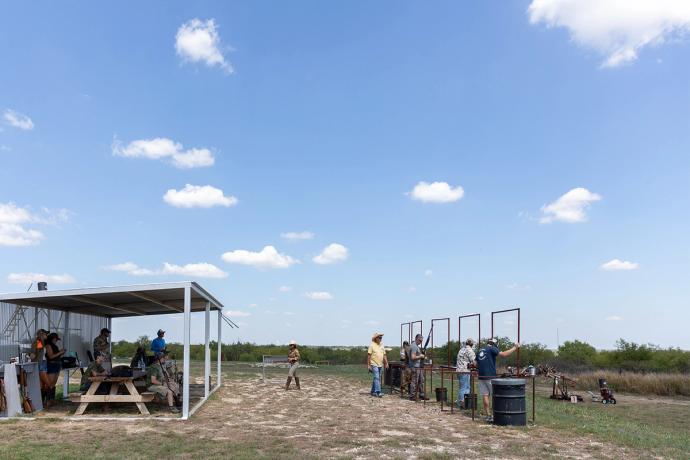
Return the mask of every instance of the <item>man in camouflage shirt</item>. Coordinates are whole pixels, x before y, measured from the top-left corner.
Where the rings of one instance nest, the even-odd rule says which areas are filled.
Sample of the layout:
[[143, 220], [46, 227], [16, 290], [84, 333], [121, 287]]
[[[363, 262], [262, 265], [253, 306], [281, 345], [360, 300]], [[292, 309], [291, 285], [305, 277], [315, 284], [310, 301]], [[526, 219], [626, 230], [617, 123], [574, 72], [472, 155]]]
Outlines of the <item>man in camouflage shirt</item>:
[[97, 353], [101, 353], [104, 357], [103, 366], [106, 370], [111, 371], [112, 367], [110, 352], [110, 345], [109, 341], [110, 331], [106, 328], [102, 328], [100, 334], [93, 341], [93, 346], [94, 358]]
[[168, 357], [168, 354], [163, 354], [148, 367], [146, 379], [147, 387], [147, 391], [154, 393], [158, 399], [167, 401], [170, 412], [178, 413], [179, 409], [174, 404], [174, 394], [171, 388], [168, 387], [167, 382], [167, 375], [164, 375], [164, 371], [163, 367]]
[[[103, 366], [104, 357], [105, 356], [97, 352], [95, 356], [95, 360], [89, 364], [87, 368], [84, 371], [80, 383], [80, 391], [86, 393], [92, 384], [91, 377], [101, 377], [109, 375]], [[108, 394], [110, 389], [110, 384], [105, 383], [101, 383], [97, 389], [96, 394]]]
[[459, 389], [456, 401], [456, 406], [460, 408], [464, 408], [464, 398], [466, 394], [470, 394], [470, 376], [471, 368], [474, 367], [476, 358], [474, 350], [473, 351], [474, 341], [469, 337], [465, 342], [465, 344], [459, 351], [457, 355], [456, 366]]

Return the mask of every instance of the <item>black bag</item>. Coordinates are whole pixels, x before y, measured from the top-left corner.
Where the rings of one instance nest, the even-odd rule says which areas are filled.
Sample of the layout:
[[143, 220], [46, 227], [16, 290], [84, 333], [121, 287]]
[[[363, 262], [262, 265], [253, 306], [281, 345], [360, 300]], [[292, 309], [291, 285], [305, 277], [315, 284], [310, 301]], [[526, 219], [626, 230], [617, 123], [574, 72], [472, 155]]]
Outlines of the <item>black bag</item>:
[[112, 368], [111, 375], [111, 377], [133, 377], [133, 371], [131, 367], [124, 365], [120, 365]]
[[67, 357], [63, 356], [61, 359], [61, 367], [64, 369], [70, 369], [78, 367], [77, 362], [77, 358], [75, 357]]

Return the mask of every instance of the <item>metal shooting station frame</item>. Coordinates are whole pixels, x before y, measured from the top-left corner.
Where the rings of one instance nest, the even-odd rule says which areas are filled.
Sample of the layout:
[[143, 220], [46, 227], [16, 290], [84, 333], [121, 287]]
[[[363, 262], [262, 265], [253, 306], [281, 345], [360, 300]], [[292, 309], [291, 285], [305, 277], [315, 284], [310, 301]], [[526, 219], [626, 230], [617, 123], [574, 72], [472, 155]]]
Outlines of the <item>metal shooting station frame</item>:
[[[494, 319], [495, 315], [513, 312], [517, 312], [517, 342], [520, 342], [520, 308], [513, 308], [497, 311], [491, 312], [491, 337], [494, 337]], [[516, 373], [519, 374], [520, 372], [520, 348], [517, 348], [516, 353]]]

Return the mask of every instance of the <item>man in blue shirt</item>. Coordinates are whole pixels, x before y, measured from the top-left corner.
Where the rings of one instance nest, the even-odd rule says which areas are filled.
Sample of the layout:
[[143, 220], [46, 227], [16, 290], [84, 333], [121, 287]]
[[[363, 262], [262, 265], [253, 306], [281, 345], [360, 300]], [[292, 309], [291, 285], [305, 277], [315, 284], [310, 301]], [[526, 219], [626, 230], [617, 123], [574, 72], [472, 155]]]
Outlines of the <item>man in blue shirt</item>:
[[166, 343], [164, 338], [165, 330], [159, 329], [157, 333], [157, 338], [152, 341], [151, 346], [151, 351], [157, 356], [163, 352], [166, 348]]
[[493, 420], [489, 411], [489, 397], [492, 393], [492, 387], [491, 380], [497, 378], [496, 361], [496, 356], [506, 357], [510, 355], [520, 347], [520, 343], [516, 343], [510, 350], [500, 351], [498, 347], [498, 340], [495, 338], [490, 338], [487, 342], [486, 346], [480, 350], [476, 357], [476, 360], [478, 369], [479, 391], [483, 398], [483, 409], [488, 421]]

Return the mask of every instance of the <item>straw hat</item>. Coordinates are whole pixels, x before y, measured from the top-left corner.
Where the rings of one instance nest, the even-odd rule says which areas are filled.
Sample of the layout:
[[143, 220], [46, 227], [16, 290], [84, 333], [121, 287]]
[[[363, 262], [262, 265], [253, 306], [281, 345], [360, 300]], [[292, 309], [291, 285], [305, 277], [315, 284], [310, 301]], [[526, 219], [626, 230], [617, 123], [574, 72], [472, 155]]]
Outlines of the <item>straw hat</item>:
[[295, 340], [291, 340], [289, 343], [290, 346], [293, 345], [297, 346], [297, 342]]
[[377, 332], [378, 333], [374, 333], [374, 335], [372, 337], [372, 341], [376, 339], [378, 337], [383, 337], [384, 335], [383, 333]]

